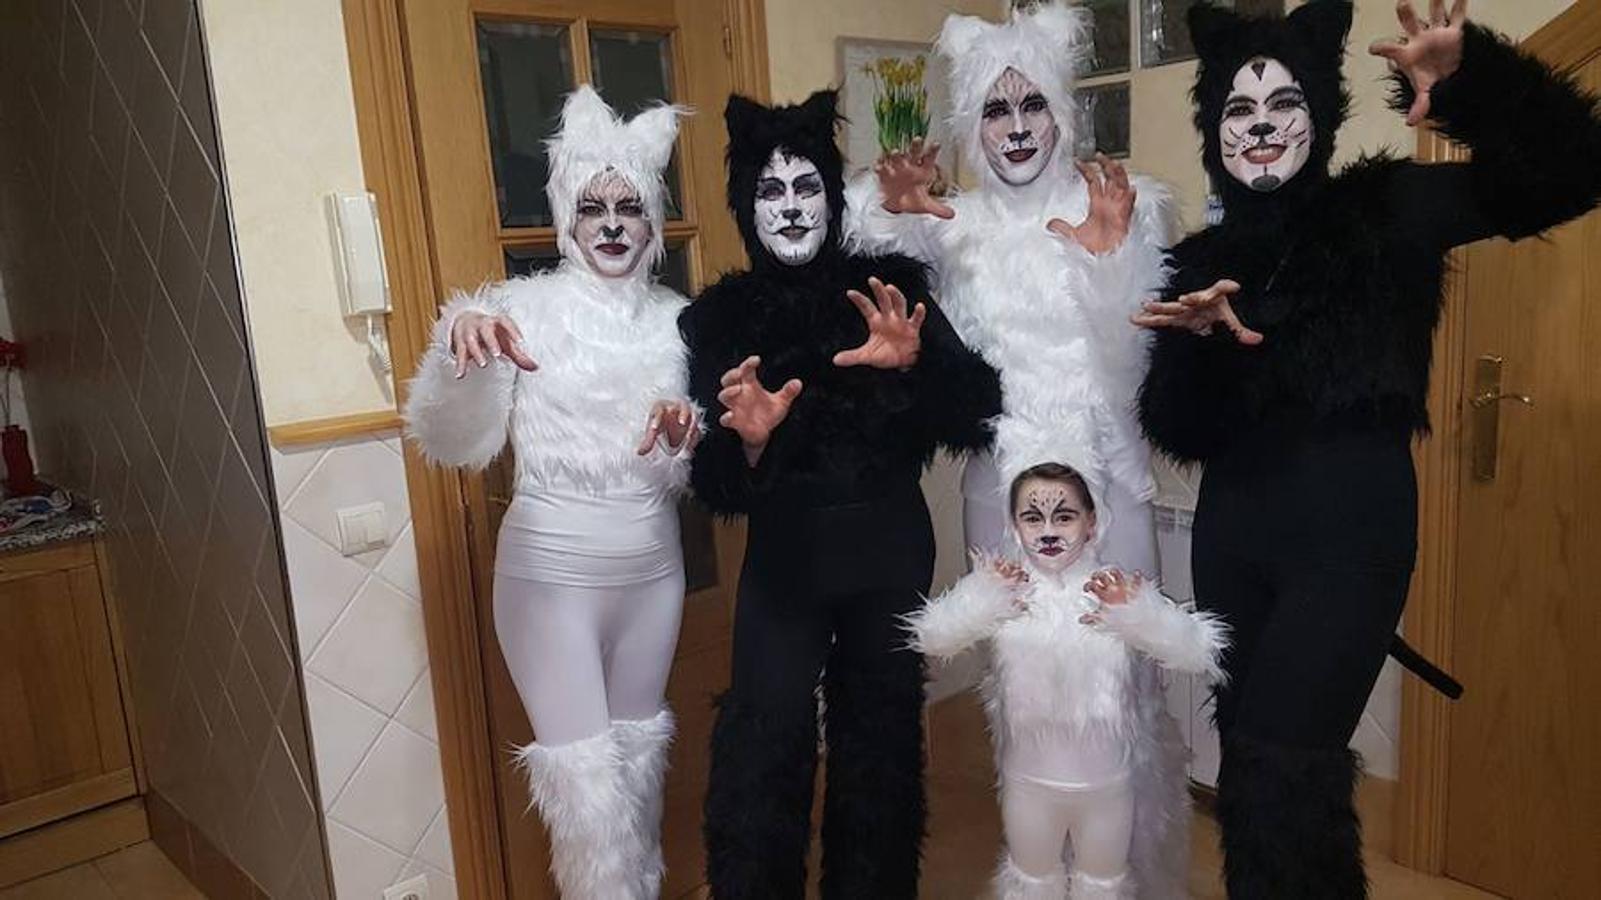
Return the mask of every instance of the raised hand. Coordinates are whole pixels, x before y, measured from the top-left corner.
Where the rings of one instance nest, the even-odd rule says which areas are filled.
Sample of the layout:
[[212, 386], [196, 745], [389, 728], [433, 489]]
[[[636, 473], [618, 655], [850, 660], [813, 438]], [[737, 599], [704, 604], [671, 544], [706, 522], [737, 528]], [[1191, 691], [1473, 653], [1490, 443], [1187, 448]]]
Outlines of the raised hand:
[[538, 369], [538, 364], [524, 349], [523, 336], [518, 327], [509, 317], [468, 311], [458, 315], [451, 326], [451, 353], [455, 361], [455, 377], [459, 379], [466, 374], [469, 358], [481, 368], [486, 367], [490, 360], [505, 356], [523, 370], [532, 372]]
[[1182, 295], [1176, 301], [1166, 302], [1149, 300], [1142, 304], [1142, 311], [1130, 319], [1135, 325], [1147, 328], [1179, 327], [1204, 335], [1212, 333], [1214, 325], [1220, 322], [1230, 330], [1241, 345], [1254, 346], [1263, 343], [1264, 335], [1244, 325], [1233, 310], [1229, 298], [1241, 289], [1237, 282], [1224, 278], [1205, 290]]
[[1027, 598], [1030, 580], [1025, 569], [1019, 564], [1000, 556], [993, 555], [976, 548], [970, 548], [969, 553], [975, 570], [988, 570], [1000, 578], [1011, 592], [1013, 612], [1019, 615], [1028, 611]]
[[[1095, 597], [1102, 607], [1125, 605], [1140, 591], [1144, 584], [1144, 578], [1140, 573], [1127, 574], [1116, 568], [1095, 573], [1084, 586], [1085, 591]], [[1098, 625], [1102, 620], [1097, 611], [1080, 616], [1081, 624]]]
[[1076, 227], [1059, 218], [1048, 220], [1047, 229], [1065, 239], [1081, 245], [1092, 254], [1103, 255], [1116, 250], [1126, 238], [1130, 230], [1136, 195], [1125, 168], [1099, 152], [1093, 162], [1075, 161], [1075, 165], [1086, 180], [1089, 196], [1089, 212], [1084, 222]]
[[1404, 34], [1400, 37], [1376, 41], [1368, 48], [1371, 54], [1387, 59], [1392, 67], [1407, 77], [1416, 95], [1406, 117], [1407, 126], [1416, 126], [1427, 119], [1430, 106], [1430, 91], [1435, 84], [1451, 75], [1460, 67], [1463, 44], [1463, 27], [1467, 20], [1467, 0], [1455, 0], [1447, 15], [1444, 0], [1431, 0], [1429, 20], [1421, 22], [1410, 0], [1400, 0], [1396, 11]]
[[923, 213], [946, 219], [954, 218], [955, 210], [932, 196], [929, 191], [939, 175], [936, 162], [939, 143], [925, 144], [922, 138], [915, 138], [907, 150], [888, 153], [877, 162], [874, 167], [883, 197], [882, 205], [885, 210], [894, 213]]
[[921, 345], [920, 330], [927, 313], [925, 303], [919, 302], [908, 316], [908, 301], [899, 289], [872, 276], [868, 281], [874, 300], [855, 290], [848, 291], [847, 296], [857, 308], [867, 323], [868, 333], [866, 341], [858, 347], [836, 353], [832, 363], [841, 367], [864, 365], [882, 369], [909, 369], [917, 362]]
[[693, 407], [685, 401], [659, 400], [653, 407], [647, 421], [645, 433], [635, 452], [642, 456], [648, 455], [655, 446], [659, 438], [665, 438], [665, 452], [670, 456], [689, 451], [698, 443], [700, 433], [698, 417]]
[[758, 356], [751, 356], [723, 375], [718, 400], [727, 410], [719, 417], [719, 425], [738, 432], [744, 445], [747, 461], [752, 467], [756, 464], [777, 426], [786, 418], [791, 406], [802, 390], [802, 382], [792, 378], [776, 392], [768, 392], [757, 379]]

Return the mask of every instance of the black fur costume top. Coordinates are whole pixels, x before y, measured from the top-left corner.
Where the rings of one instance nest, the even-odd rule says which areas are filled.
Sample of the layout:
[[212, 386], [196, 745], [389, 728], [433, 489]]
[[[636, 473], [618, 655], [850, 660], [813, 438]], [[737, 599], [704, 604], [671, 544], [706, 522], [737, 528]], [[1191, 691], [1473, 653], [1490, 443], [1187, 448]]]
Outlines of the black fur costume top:
[[[821, 506], [874, 495], [916, 479], [939, 445], [958, 451], [985, 447], [993, 437], [988, 420], [1000, 412], [999, 375], [964, 345], [931, 299], [922, 264], [901, 255], [856, 256], [842, 250], [843, 162], [834, 140], [836, 94], [825, 90], [797, 106], [769, 108], [735, 95], [725, 112], [728, 129], [728, 199], [752, 262], [750, 271], [729, 273], [705, 289], [679, 320], [690, 355], [690, 394], [705, 409], [710, 428], [694, 457], [691, 480], [700, 501], [723, 515], [750, 512], [768, 497]], [[756, 234], [754, 196], [758, 175], [778, 147], [812, 161], [821, 173], [830, 210], [827, 238], [817, 256], [805, 265], [788, 266], [771, 256]], [[901, 289], [910, 304], [927, 304], [919, 362], [907, 373], [833, 365], [834, 353], [861, 345], [868, 335], [865, 321], [845, 295], [850, 288], [869, 294], [870, 275]], [[738, 433], [715, 424], [725, 409], [717, 400], [721, 376], [751, 354], [762, 357], [758, 377], [770, 391], [797, 377], [804, 387], [754, 469], [747, 465]]]
[[[1193, 235], [1172, 249], [1168, 299], [1231, 278], [1243, 287], [1232, 303], [1244, 323], [1266, 336], [1260, 347], [1240, 346], [1225, 328], [1203, 337], [1178, 329], [1159, 329], [1139, 403], [1142, 425], [1155, 445], [1178, 460], [1202, 461], [1222, 453], [1257, 424], [1282, 423], [1406, 431], [1427, 429], [1426, 402], [1433, 331], [1439, 318], [1447, 249], [1492, 235], [1525, 238], [1586, 212], [1601, 198], [1601, 133], [1592, 96], [1483, 27], [1466, 25], [1461, 68], [1431, 90], [1431, 116], [1442, 133], [1472, 148], [1472, 162], [1426, 165], [1382, 155], [1363, 159], [1330, 176], [1327, 168], [1348, 103], [1340, 68], [1352, 8], [1347, 0], [1313, 0], [1286, 18], [1250, 19], [1204, 4], [1191, 8], [1190, 25], [1200, 64], [1194, 91], [1196, 125], [1204, 137], [1204, 164], [1225, 201], [1225, 222]], [[1305, 89], [1316, 133], [1312, 155], [1303, 169], [1275, 192], [1256, 192], [1232, 178], [1223, 168], [1218, 127], [1235, 72], [1257, 55], [1283, 62]], [[1405, 111], [1413, 100], [1410, 84], [1397, 75], [1392, 107]]]

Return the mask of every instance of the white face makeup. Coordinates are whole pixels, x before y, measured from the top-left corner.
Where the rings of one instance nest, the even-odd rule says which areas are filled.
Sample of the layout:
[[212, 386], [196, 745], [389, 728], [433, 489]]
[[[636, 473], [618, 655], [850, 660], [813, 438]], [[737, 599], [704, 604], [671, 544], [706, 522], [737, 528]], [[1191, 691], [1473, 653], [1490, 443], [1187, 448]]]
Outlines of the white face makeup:
[[1013, 516], [1013, 525], [1020, 544], [1034, 568], [1048, 574], [1060, 574], [1076, 563], [1094, 535], [1095, 515], [1090, 512], [1075, 486], [1058, 481], [1031, 477], [1020, 487]]
[[592, 270], [603, 277], [617, 278], [632, 274], [646, 254], [653, 237], [653, 230], [638, 192], [628, 180], [614, 171], [608, 170], [595, 175], [578, 198], [572, 237]]
[[1223, 162], [1226, 170], [1237, 180], [1256, 191], [1267, 192], [1275, 190], [1297, 174], [1309, 158], [1315, 133], [1310, 111], [1304, 91], [1285, 66], [1273, 59], [1257, 58], [1246, 63], [1237, 73], [1219, 125]]
[[992, 170], [1006, 183], [1016, 185], [1030, 184], [1041, 174], [1055, 150], [1060, 136], [1060, 129], [1048, 101], [1034, 83], [1014, 69], [1007, 68], [991, 87], [984, 104], [980, 126], [980, 136], [984, 155]]
[[782, 149], [776, 151], [757, 177], [754, 206], [754, 221], [760, 242], [783, 264], [793, 266], [803, 265], [817, 256], [827, 235], [830, 212], [822, 177], [815, 164], [803, 157], [786, 155]]

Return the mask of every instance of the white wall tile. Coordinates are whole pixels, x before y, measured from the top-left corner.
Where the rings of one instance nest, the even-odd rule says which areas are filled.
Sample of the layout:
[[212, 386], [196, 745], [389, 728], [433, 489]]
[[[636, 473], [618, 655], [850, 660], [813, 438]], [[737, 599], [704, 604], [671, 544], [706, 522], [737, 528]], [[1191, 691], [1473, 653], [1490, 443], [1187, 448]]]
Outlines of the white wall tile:
[[431, 684], [431, 673], [426, 668], [418, 679], [394, 716], [395, 720], [434, 741], [438, 741], [436, 714]]
[[363, 836], [337, 822], [328, 821], [328, 844], [333, 869], [336, 896], [341, 900], [376, 900], [381, 897], [383, 890], [398, 880], [401, 870], [407, 863], [406, 857]]
[[438, 746], [395, 723], [389, 723], [330, 811], [331, 818], [393, 849], [414, 850], [443, 804], [444, 796]]
[[409, 521], [377, 567], [377, 573], [392, 585], [416, 599], [421, 600], [421, 592], [413, 528]]
[[392, 716], [427, 664], [421, 605], [388, 585], [384, 580], [370, 578], [312, 656], [307, 667], [340, 688]]
[[315, 675], [307, 672], [306, 689], [315, 759], [324, 810], [330, 808], [387, 723], [384, 716]]
[[272, 447], [269, 455], [273, 470], [278, 502], [281, 506], [294, 495], [315, 466], [327, 452], [327, 447], [319, 445], [310, 447], [295, 447], [284, 449]]
[[300, 650], [304, 657], [311, 655], [327, 632], [349, 604], [368, 576], [367, 570], [345, 557], [295, 521], [286, 518], [282, 522], [284, 548]]
[[399, 880], [404, 880], [422, 873], [428, 877], [430, 900], [457, 900], [457, 888], [453, 877], [414, 858], [403, 869]]
[[[379, 440], [335, 445], [306, 479], [300, 490], [289, 500], [286, 509], [290, 517], [334, 547], [339, 547], [337, 509], [378, 501], [385, 504], [391, 543], [396, 539], [409, 520], [409, 507], [402, 460]], [[383, 553], [365, 554], [358, 558], [369, 566], [376, 565]]]
[[417, 848], [416, 857], [431, 866], [453, 876], [454, 870], [447, 816], [442, 808]]

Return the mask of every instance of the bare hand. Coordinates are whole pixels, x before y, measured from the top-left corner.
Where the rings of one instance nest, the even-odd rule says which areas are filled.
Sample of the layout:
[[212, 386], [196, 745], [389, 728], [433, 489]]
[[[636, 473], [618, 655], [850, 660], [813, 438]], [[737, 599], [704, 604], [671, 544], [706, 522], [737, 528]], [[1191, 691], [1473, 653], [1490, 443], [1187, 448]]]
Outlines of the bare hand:
[[505, 315], [492, 315], [476, 312], [462, 312], [451, 325], [451, 352], [455, 362], [455, 378], [462, 378], [467, 371], [469, 358], [481, 368], [486, 367], [490, 360], [505, 356], [510, 359], [521, 369], [532, 372], [538, 369], [538, 364], [524, 349], [523, 336], [515, 322]]
[[[1084, 590], [1096, 597], [1102, 607], [1125, 605], [1140, 591], [1146, 581], [1140, 573], [1126, 574], [1118, 569], [1110, 569], [1095, 573], [1084, 586]], [[1080, 620], [1082, 624], [1097, 625], [1103, 621], [1098, 611], [1081, 616]]]
[[987, 570], [1000, 578], [1011, 593], [1012, 612], [1019, 615], [1028, 611], [1027, 597], [1030, 584], [1030, 580], [1025, 569], [1018, 563], [999, 556], [994, 556], [976, 548], [968, 550], [975, 570]]
[[1117, 249], [1129, 234], [1136, 196], [1125, 168], [1099, 152], [1093, 162], [1075, 161], [1075, 165], [1085, 179], [1089, 194], [1089, 212], [1084, 222], [1073, 227], [1061, 218], [1053, 218], [1047, 224], [1048, 230], [1096, 255], [1104, 255]]
[[950, 220], [956, 215], [954, 209], [930, 195], [930, 189], [938, 177], [937, 158], [939, 143], [925, 144], [922, 138], [914, 138], [908, 150], [888, 153], [874, 165], [883, 198], [882, 205], [885, 210], [894, 213], [923, 213]]
[[1149, 300], [1142, 304], [1142, 312], [1133, 316], [1131, 321], [1138, 326], [1148, 328], [1179, 327], [1204, 335], [1212, 333], [1213, 326], [1220, 322], [1230, 330], [1241, 345], [1252, 346], [1260, 345], [1265, 338], [1262, 334], [1244, 325], [1233, 310], [1229, 298], [1241, 289], [1237, 282], [1225, 279], [1202, 291], [1182, 295], [1175, 301], [1168, 302]]
[[698, 443], [700, 433], [698, 417], [693, 407], [685, 401], [658, 400], [648, 418], [644, 436], [636, 451], [641, 456], [648, 455], [655, 446], [659, 438], [665, 438], [665, 452], [670, 456], [689, 451]]
[[900, 290], [873, 277], [868, 282], [876, 300], [871, 301], [859, 291], [849, 290], [847, 296], [857, 308], [867, 323], [868, 337], [860, 347], [837, 353], [833, 358], [834, 365], [843, 367], [865, 365], [883, 369], [908, 369], [917, 363], [921, 345], [920, 330], [927, 313], [925, 304], [919, 301], [909, 316], [907, 312], [908, 301]]
[[1408, 79], [1416, 97], [1406, 116], [1406, 125], [1415, 127], [1428, 117], [1431, 87], [1452, 74], [1460, 67], [1463, 49], [1463, 27], [1467, 20], [1467, 0], [1456, 0], [1447, 15], [1444, 0], [1431, 0], [1429, 21], [1421, 22], [1410, 0], [1400, 0], [1396, 13], [1404, 33], [1401, 37], [1376, 41], [1369, 48], [1370, 53], [1388, 60], [1392, 68]]
[[792, 404], [802, 391], [802, 382], [792, 378], [776, 392], [768, 392], [757, 378], [757, 368], [761, 362], [758, 356], [751, 356], [723, 375], [718, 400], [727, 410], [719, 417], [719, 425], [738, 432], [745, 447], [747, 460], [753, 467], [768, 442], [774, 429], [786, 418]]

